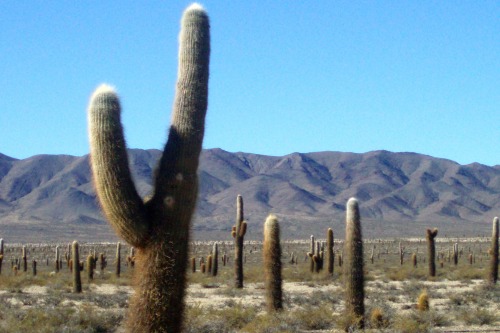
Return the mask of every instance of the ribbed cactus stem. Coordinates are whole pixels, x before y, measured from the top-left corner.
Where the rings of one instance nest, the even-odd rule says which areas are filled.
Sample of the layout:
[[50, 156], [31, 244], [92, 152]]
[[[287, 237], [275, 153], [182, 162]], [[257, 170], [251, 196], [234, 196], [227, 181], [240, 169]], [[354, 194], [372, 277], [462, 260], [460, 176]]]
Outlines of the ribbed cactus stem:
[[267, 308], [269, 312], [277, 311], [283, 309], [282, 298], [282, 275], [280, 236], [280, 230], [278, 221], [276, 215], [270, 215], [266, 220], [264, 226], [263, 260], [264, 264], [266, 298]]
[[346, 238], [344, 246], [345, 251], [343, 260], [344, 262], [345, 291], [346, 313], [346, 318], [352, 318], [350, 325], [359, 328], [364, 328], [364, 290], [363, 255], [363, 249], [361, 223], [358, 201], [354, 198], [348, 200], [346, 208]]
[[137, 289], [130, 304], [128, 320], [129, 332], [178, 332], [182, 330], [190, 225], [196, 202], [198, 186], [197, 172], [204, 133], [204, 124], [207, 107], [210, 48], [210, 31], [208, 15], [199, 4], [192, 4], [183, 14], [179, 39], [179, 65], [176, 92], [168, 138], [155, 175], [153, 195], [145, 203], [136, 190], [128, 165], [127, 151], [120, 118], [120, 102], [113, 88], [102, 84], [91, 97], [88, 110], [91, 164], [96, 191], [106, 217], [120, 237], [137, 249], [136, 261], [138, 267], [134, 271]]
[[435, 277], [436, 275], [436, 268], [435, 261], [436, 257], [435, 246], [435, 237], [437, 236], [438, 230], [439, 229], [434, 228], [433, 230], [427, 229], [426, 232], [426, 236], [428, 248], [428, 254], [429, 276], [431, 277]]
[[235, 288], [243, 288], [243, 281], [244, 277], [243, 272], [243, 250], [244, 238], [246, 231], [247, 226], [244, 220], [243, 199], [241, 195], [238, 195], [236, 205], [236, 222], [232, 233], [234, 238], [235, 254]]
[[72, 271], [73, 279], [73, 292], [76, 293], [80, 293], [82, 292], [82, 288], [80, 271], [79, 250], [79, 246], [77, 241], [72, 242], [72, 249], [73, 273]]
[[498, 279], [498, 271], [499, 249], [499, 218], [495, 217], [492, 224], [493, 227], [492, 230], [491, 252], [490, 265], [488, 281], [495, 285]]
[[327, 269], [329, 274], [333, 276], [334, 270], [334, 250], [333, 252], [334, 244], [334, 234], [332, 229], [328, 227], [327, 234], [327, 246], [326, 244], [327, 252]]

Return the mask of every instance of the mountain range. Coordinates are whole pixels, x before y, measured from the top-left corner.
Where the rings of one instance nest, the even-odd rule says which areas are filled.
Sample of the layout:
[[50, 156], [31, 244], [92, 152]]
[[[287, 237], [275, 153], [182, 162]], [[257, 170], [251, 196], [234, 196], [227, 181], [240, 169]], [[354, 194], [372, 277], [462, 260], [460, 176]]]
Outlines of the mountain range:
[[[199, 170], [200, 182], [199, 198], [193, 225], [194, 238], [230, 240], [230, 229], [234, 222], [236, 197], [240, 193], [244, 200], [245, 214], [249, 227], [249, 239], [259, 239], [264, 219], [269, 213], [275, 213], [281, 222], [283, 236], [289, 238], [304, 238], [312, 234], [322, 236], [328, 227], [332, 227], [338, 237], [342, 237], [345, 204], [351, 196], [359, 199], [365, 237], [390, 237], [423, 235], [426, 227], [440, 226], [443, 235], [457, 236], [489, 233], [492, 217], [500, 215], [500, 166], [487, 166], [476, 163], [464, 165], [448, 160], [415, 153], [396, 153], [385, 151], [374, 151], [363, 154], [336, 152], [295, 153], [284, 156], [269, 156], [238, 152], [232, 153], [217, 148], [202, 151]], [[64, 155], [38, 155], [23, 159], [16, 159], [0, 154], [0, 237], [14, 241], [47, 241], [79, 239], [85, 241], [117, 240], [101, 213], [92, 184], [88, 155], [80, 157]], [[161, 152], [157, 150], [130, 149], [129, 160], [138, 192], [143, 196], [150, 194], [152, 174]]]

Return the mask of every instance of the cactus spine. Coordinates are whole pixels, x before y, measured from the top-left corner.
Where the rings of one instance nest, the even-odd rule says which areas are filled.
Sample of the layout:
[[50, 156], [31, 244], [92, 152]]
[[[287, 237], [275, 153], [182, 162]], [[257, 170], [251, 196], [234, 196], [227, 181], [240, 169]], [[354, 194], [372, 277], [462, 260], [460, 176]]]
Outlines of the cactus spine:
[[81, 279], [80, 272], [79, 249], [78, 242], [74, 241], [72, 244], [72, 249], [73, 273], [72, 271], [73, 277], [73, 292], [76, 293], [81, 293], [82, 291]]
[[247, 224], [244, 220], [243, 203], [242, 195], [237, 195], [237, 207], [236, 222], [233, 228], [232, 233], [234, 239], [235, 253], [235, 288], [243, 288], [243, 247], [245, 232], [246, 234]]
[[266, 298], [267, 308], [269, 312], [279, 311], [283, 308], [282, 299], [282, 277], [281, 272], [282, 268], [281, 261], [280, 230], [278, 221], [275, 215], [270, 215], [266, 220], [264, 226], [263, 258], [264, 266], [265, 280]]
[[364, 286], [363, 263], [363, 251], [362, 234], [359, 207], [357, 199], [352, 198], [347, 202], [346, 213], [346, 238], [344, 246], [345, 250], [344, 259], [345, 292], [346, 312], [346, 317], [353, 320], [349, 325], [359, 328], [364, 328]]
[[334, 250], [333, 252], [334, 244], [334, 236], [332, 228], [328, 228], [327, 233], [327, 264], [327, 269], [329, 274], [333, 276], [334, 270]]
[[204, 9], [199, 4], [193, 4], [184, 12], [181, 24], [178, 78], [172, 118], [168, 139], [158, 166], [154, 182], [154, 194], [144, 202], [137, 192], [130, 173], [124, 136], [120, 120], [120, 106], [118, 98], [113, 89], [106, 85], [99, 86], [91, 98], [88, 112], [92, 170], [97, 194], [106, 217], [119, 236], [137, 249], [136, 292], [131, 302], [127, 328], [132, 332], [179, 332], [182, 328], [190, 224], [196, 201], [198, 185], [197, 172], [204, 131], [204, 123], [207, 106], [210, 44], [209, 19]]
[[427, 229], [426, 232], [426, 236], [428, 247], [428, 254], [429, 276], [431, 277], [435, 277], [436, 275], [436, 269], [435, 260], [436, 256], [435, 249], [435, 237], [437, 236], [438, 230], [439, 229], [434, 228], [433, 230]]
[[496, 284], [498, 277], [498, 271], [499, 249], [499, 218], [495, 217], [493, 220], [492, 237], [492, 243], [490, 251], [491, 255], [490, 261], [489, 278], [489, 283]]

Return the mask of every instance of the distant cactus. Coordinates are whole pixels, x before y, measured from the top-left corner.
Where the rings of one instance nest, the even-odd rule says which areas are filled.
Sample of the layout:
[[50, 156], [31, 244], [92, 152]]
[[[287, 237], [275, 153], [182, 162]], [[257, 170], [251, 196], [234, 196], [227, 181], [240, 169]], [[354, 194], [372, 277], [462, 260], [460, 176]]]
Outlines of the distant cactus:
[[414, 253], [412, 255], [412, 264], [415, 269], [417, 266], [417, 255], [418, 254]]
[[213, 258], [213, 256], [212, 255], [208, 255], [207, 258], [207, 264], [206, 268], [207, 270], [207, 274], [212, 275]]
[[2, 272], [2, 266], [4, 255], [4, 242], [3, 238], [0, 238], [0, 276]]
[[439, 229], [434, 228], [433, 230], [427, 229], [426, 232], [426, 236], [428, 247], [428, 254], [429, 276], [431, 277], [435, 277], [436, 275], [436, 267], [435, 262], [436, 258], [435, 245], [435, 237], [437, 236], [438, 230]]
[[266, 292], [266, 302], [268, 311], [272, 312], [280, 310], [283, 308], [282, 299], [282, 279], [281, 272], [282, 268], [281, 261], [280, 230], [278, 221], [275, 215], [270, 215], [266, 220], [264, 226], [263, 258], [264, 266], [264, 272]]
[[153, 195], [144, 202], [135, 188], [129, 168], [126, 146], [120, 119], [120, 106], [118, 98], [113, 89], [105, 85], [98, 88], [91, 98], [88, 115], [91, 152], [91, 165], [97, 194], [105, 215], [120, 237], [137, 249], [137, 269], [133, 270], [136, 275], [137, 289], [130, 304], [127, 329], [132, 332], [178, 332], [182, 330], [191, 218], [194, 212], [198, 187], [197, 172], [204, 131], [204, 122], [207, 106], [210, 45], [209, 19], [204, 9], [199, 4], [193, 4], [184, 12], [181, 24], [178, 78], [172, 120], [166, 144], [155, 175]]
[[344, 246], [345, 250], [344, 267], [345, 289], [346, 318], [351, 318], [354, 320], [348, 325], [360, 328], [364, 328], [364, 284], [363, 261], [363, 248], [361, 222], [358, 202], [355, 198], [351, 198], [347, 203], [346, 210], [346, 237]]
[[193, 257], [191, 259], [191, 269], [192, 273], [195, 273], [196, 271], [196, 259], [197, 258]]
[[244, 277], [243, 272], [243, 251], [244, 237], [246, 233], [247, 223], [244, 219], [243, 200], [241, 195], [237, 195], [237, 205], [236, 222], [232, 229], [232, 235], [234, 239], [235, 253], [235, 288], [243, 288], [243, 281]]
[[453, 246], [453, 261], [455, 266], [458, 265], [459, 250], [458, 249], [458, 243], [455, 243]]
[[116, 257], [115, 262], [116, 266], [115, 269], [115, 273], [117, 277], [120, 277], [121, 269], [121, 246], [120, 242], [117, 242], [116, 251]]
[[76, 293], [80, 293], [83, 291], [82, 290], [80, 271], [79, 250], [79, 246], [77, 241], [72, 242], [72, 252], [73, 270], [72, 275], [73, 273], [73, 292]]
[[218, 272], [218, 245], [216, 241], [213, 246], [212, 255], [212, 276], [217, 276]]
[[89, 254], [87, 257], [87, 276], [89, 281], [93, 280], [94, 274], [95, 262], [94, 258], [92, 254]]
[[23, 271], [26, 272], [27, 272], [28, 265], [27, 262], [27, 251], [26, 246], [23, 246], [22, 249], [22, 255], [23, 267]]
[[32, 260], [32, 268], [33, 276], [36, 276], [37, 274], [37, 262], [36, 260]]
[[59, 272], [60, 267], [59, 264], [60, 266], [59, 259], [59, 246], [56, 246], [55, 251], [55, 269], [56, 273]]
[[495, 217], [493, 220], [492, 237], [490, 252], [491, 259], [490, 260], [490, 266], [488, 279], [491, 284], [496, 284], [498, 277], [498, 271], [499, 249], [499, 218]]

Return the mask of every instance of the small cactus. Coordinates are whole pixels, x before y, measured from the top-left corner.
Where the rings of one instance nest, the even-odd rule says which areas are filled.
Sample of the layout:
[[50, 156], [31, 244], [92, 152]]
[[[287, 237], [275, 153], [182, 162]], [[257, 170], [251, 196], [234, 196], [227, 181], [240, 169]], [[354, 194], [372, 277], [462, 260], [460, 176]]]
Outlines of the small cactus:
[[278, 221], [275, 215], [270, 215], [266, 220], [264, 226], [263, 258], [264, 264], [264, 272], [266, 292], [266, 298], [267, 308], [269, 312], [279, 311], [283, 308], [282, 299], [282, 281], [281, 268], [282, 270], [281, 259], [280, 230]]
[[423, 290], [421, 294], [419, 296], [417, 302], [417, 309], [420, 311], [428, 311], [430, 307], [429, 297], [427, 291], [428, 290]]
[[75, 240], [72, 244], [72, 252], [73, 270], [72, 275], [73, 273], [73, 292], [76, 293], [80, 293], [82, 292], [82, 288], [80, 272], [79, 250], [78, 242]]
[[354, 322], [350, 323], [350, 326], [355, 326], [362, 329], [364, 326], [364, 284], [363, 261], [363, 250], [362, 235], [360, 215], [358, 201], [354, 198], [348, 199], [346, 210], [346, 237], [344, 246], [345, 250], [345, 261], [344, 268], [345, 290], [346, 318], [353, 318]]
[[417, 266], [418, 261], [417, 260], [417, 255], [418, 254], [414, 253], [412, 255], [412, 264], [415, 269]]
[[496, 284], [498, 277], [498, 271], [499, 249], [499, 218], [495, 217], [492, 224], [493, 228], [492, 229], [492, 238], [490, 251], [490, 266], [488, 279], [491, 284]]
[[36, 260], [32, 260], [32, 268], [33, 276], [36, 276], [37, 274], [37, 262]]
[[435, 238], [437, 235], [438, 231], [437, 227], [432, 230], [428, 229], [426, 231], [426, 236], [428, 247], [428, 254], [429, 276], [431, 277], [435, 277], [436, 275], [436, 268], [435, 261], [436, 257], [435, 246]]

